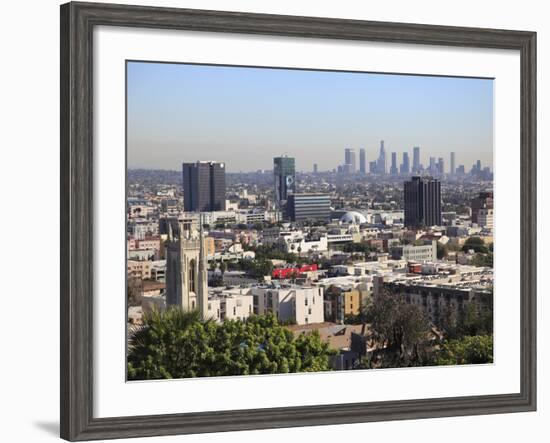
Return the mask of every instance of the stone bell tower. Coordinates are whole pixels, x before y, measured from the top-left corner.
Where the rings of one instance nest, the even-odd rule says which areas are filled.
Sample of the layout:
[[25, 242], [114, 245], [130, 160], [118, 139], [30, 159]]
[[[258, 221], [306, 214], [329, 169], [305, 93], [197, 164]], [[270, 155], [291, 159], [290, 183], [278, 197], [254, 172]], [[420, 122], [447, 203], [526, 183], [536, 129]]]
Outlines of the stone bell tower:
[[175, 236], [170, 226], [167, 244], [166, 300], [168, 306], [179, 306], [185, 311], [198, 310], [203, 318], [206, 318], [208, 298], [207, 267], [202, 218], [200, 215], [198, 219], [186, 217], [178, 222], [179, 233]]

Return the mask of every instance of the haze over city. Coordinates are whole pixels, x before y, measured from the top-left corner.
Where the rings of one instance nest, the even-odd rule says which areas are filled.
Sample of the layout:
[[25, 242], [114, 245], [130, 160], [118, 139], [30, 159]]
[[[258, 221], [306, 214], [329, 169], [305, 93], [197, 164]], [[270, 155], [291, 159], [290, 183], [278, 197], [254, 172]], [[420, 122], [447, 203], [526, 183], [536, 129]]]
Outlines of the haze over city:
[[396, 152], [400, 160], [404, 151], [412, 155], [413, 146], [421, 146], [421, 163], [427, 164], [429, 156], [444, 157], [448, 166], [450, 152], [456, 152], [456, 165], [464, 164], [467, 170], [479, 159], [484, 167], [493, 165], [493, 80], [479, 79], [300, 70], [134, 62], [129, 62], [127, 68], [128, 132], [128, 168], [179, 170], [182, 162], [210, 159], [225, 162], [228, 172], [249, 171], [272, 168], [273, 157], [283, 154], [295, 156], [297, 170], [309, 171], [316, 162], [320, 170], [331, 170], [342, 164], [344, 148], [366, 149], [368, 162], [378, 158], [380, 140], [384, 139], [387, 153]]

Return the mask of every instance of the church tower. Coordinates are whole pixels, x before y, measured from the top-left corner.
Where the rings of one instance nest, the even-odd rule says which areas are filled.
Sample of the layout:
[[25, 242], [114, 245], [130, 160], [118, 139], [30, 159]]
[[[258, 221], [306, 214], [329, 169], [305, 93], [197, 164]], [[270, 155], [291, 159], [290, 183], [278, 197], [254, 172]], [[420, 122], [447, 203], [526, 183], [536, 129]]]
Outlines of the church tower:
[[175, 235], [170, 227], [167, 243], [166, 301], [168, 306], [179, 306], [185, 311], [198, 310], [203, 318], [206, 318], [208, 298], [207, 267], [202, 218], [199, 215], [199, 219], [187, 218], [178, 223], [179, 232]]

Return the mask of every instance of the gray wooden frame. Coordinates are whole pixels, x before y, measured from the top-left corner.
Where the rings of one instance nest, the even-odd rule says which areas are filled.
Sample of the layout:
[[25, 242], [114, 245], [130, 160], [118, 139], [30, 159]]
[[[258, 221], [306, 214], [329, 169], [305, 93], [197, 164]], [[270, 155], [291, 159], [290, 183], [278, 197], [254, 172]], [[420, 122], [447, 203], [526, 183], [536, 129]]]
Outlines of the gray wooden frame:
[[[69, 3], [61, 6], [61, 256], [61, 437], [70, 441], [84, 440], [319, 425], [527, 411], [536, 410], [536, 33], [530, 32], [320, 18], [86, 3]], [[92, 104], [92, 38], [94, 26], [98, 25], [225, 32], [453, 46], [519, 50], [521, 61], [521, 147], [521, 229], [521, 393], [512, 394], [344, 404], [232, 411], [221, 411], [163, 415], [99, 418], [93, 418], [93, 382], [92, 363], [93, 246]]]

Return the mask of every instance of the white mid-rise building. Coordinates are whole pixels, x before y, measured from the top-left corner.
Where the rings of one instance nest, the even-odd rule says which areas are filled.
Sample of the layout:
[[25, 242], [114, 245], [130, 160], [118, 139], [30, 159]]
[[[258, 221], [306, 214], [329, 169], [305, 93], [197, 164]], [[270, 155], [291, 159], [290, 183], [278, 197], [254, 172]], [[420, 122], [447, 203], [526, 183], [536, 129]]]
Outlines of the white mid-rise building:
[[494, 217], [494, 210], [489, 208], [482, 208], [484, 209], [479, 209], [477, 219], [478, 225], [481, 227], [493, 229]]
[[292, 286], [273, 287], [256, 287], [251, 290], [254, 300], [254, 307], [253, 309], [255, 314], [264, 315], [271, 312], [282, 322], [294, 322], [299, 325], [324, 322], [323, 298], [324, 290], [322, 287], [310, 287]]
[[410, 261], [414, 261], [422, 263], [425, 262], [433, 262], [437, 260], [437, 241], [432, 240], [431, 244], [415, 246], [416, 245], [407, 245], [403, 246], [403, 259]]
[[253, 297], [249, 288], [234, 288], [210, 294], [207, 306], [207, 312], [206, 317], [214, 320], [218, 322], [222, 322], [226, 320], [246, 320], [249, 316], [253, 314]]

